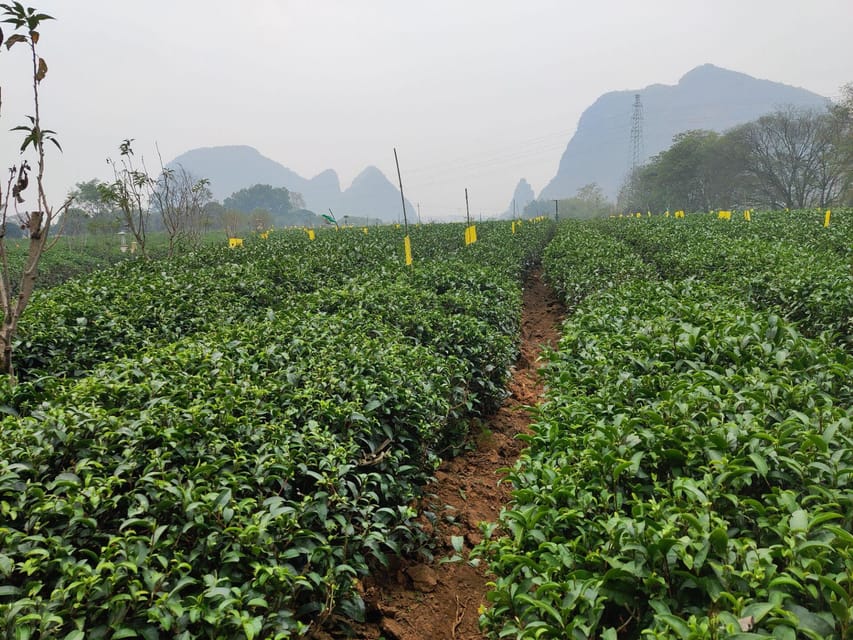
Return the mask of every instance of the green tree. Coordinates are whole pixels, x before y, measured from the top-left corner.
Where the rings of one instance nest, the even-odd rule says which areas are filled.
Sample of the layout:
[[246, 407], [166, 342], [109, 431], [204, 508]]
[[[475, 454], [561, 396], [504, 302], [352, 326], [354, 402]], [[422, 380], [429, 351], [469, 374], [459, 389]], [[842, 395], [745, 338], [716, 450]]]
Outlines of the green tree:
[[63, 214], [62, 226], [63, 234], [68, 240], [69, 246], [72, 246], [70, 241], [72, 237], [82, 237], [85, 245], [86, 236], [88, 231], [89, 216], [87, 215], [86, 211], [79, 207], [71, 207]]
[[275, 188], [267, 184], [257, 184], [250, 187], [237, 191], [224, 200], [223, 204], [226, 209], [231, 209], [250, 214], [257, 209], [264, 209], [271, 214], [273, 223], [280, 227], [288, 224], [288, 215], [293, 210], [293, 206], [289, 190], [283, 187]]
[[622, 188], [619, 199], [619, 208], [623, 211], [655, 211], [674, 210], [701, 211], [713, 208], [729, 208], [746, 202], [754, 198], [748, 177], [744, 174], [745, 160], [745, 151], [740, 139], [732, 134], [721, 135], [715, 132], [703, 130], [690, 130], [676, 135], [671, 146], [637, 169]]
[[560, 218], [591, 218], [605, 216], [613, 210], [614, 204], [606, 198], [602, 189], [597, 183], [593, 182], [580, 187], [574, 197], [558, 199], [555, 212], [555, 204], [553, 200], [533, 200], [526, 205], [522, 213], [523, 217], [529, 218], [544, 215], [553, 218], [557, 213]]
[[68, 195], [74, 199], [75, 207], [82, 210], [86, 216], [91, 218], [113, 214], [112, 206], [102, 198], [102, 193], [101, 188], [104, 183], [96, 178], [85, 182], [78, 182]]
[[568, 212], [571, 216], [571, 210], [575, 211], [574, 217], [584, 218], [599, 217], [606, 215], [612, 210], [613, 205], [606, 197], [602, 189], [597, 183], [593, 182], [585, 185], [579, 188], [574, 198], [569, 199], [568, 208]]
[[111, 205], [102, 198], [101, 191], [103, 183], [96, 178], [85, 182], [78, 182], [69, 194], [69, 198], [73, 199], [75, 206], [69, 209], [63, 217], [63, 231], [66, 236], [79, 236], [83, 238], [85, 244], [87, 233], [116, 233], [120, 227], [117, 216]]
[[223, 216], [226, 210], [222, 204], [217, 201], [210, 201], [203, 206], [202, 211], [202, 227], [205, 231], [212, 229], [223, 229], [224, 225]]
[[710, 150], [720, 137], [713, 131], [689, 131], [676, 135], [670, 148], [657, 156], [653, 164], [655, 182], [652, 201], [648, 207], [672, 209], [703, 210], [711, 207], [708, 180], [708, 172], [705, 166]]

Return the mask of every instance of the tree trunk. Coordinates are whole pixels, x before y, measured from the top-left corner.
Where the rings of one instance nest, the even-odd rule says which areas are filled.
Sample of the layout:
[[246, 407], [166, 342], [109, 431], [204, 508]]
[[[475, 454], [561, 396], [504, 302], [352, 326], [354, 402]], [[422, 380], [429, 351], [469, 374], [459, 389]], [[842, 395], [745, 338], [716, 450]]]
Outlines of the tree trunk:
[[49, 229], [49, 216], [48, 223], [43, 225], [44, 213], [40, 211], [35, 211], [30, 213], [28, 224], [29, 236], [28, 254], [20, 282], [20, 291], [14, 300], [10, 300], [0, 328], [0, 347], [2, 347], [2, 359], [0, 359], [0, 374], [8, 376], [11, 384], [15, 383], [12, 342], [17, 330], [19, 319], [27, 306], [34, 291], [39, 261], [44, 249]]
[[0, 328], [0, 348], [2, 348], [2, 352], [0, 352], [0, 374], [8, 378], [14, 384], [14, 372], [12, 360], [12, 339], [14, 332], [14, 326], [7, 321], [8, 319], [4, 317], [2, 328]]

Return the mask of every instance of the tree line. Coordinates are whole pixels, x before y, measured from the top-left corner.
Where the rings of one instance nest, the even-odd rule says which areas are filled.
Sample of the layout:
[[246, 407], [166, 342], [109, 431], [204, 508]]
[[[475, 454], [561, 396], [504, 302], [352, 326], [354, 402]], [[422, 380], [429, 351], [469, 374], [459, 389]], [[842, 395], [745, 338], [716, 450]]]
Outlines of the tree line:
[[743, 208], [791, 209], [853, 205], [853, 83], [842, 88], [842, 99], [822, 110], [785, 107], [722, 133], [703, 130], [692, 130], [678, 134], [669, 148], [655, 156], [628, 176], [619, 194], [617, 209], [621, 211], [659, 211], [679, 209], [691, 211]]
[[205, 232], [221, 230], [231, 238], [247, 232], [261, 232], [271, 228], [296, 225], [319, 225], [323, 219], [306, 209], [302, 196], [283, 187], [258, 184], [237, 191], [220, 203], [213, 198], [208, 179], [195, 177], [182, 166], [164, 166], [161, 159], [159, 171], [154, 175], [149, 173], [143, 160], [137, 160], [132, 147], [133, 140], [127, 138], [119, 147], [119, 160], [107, 160], [113, 170], [113, 179], [109, 181], [94, 179], [76, 184], [69, 195], [74, 204], [65, 215], [63, 234], [73, 237], [85, 237], [89, 234], [115, 234], [123, 231], [131, 236], [139, 252], [145, 256], [148, 232], [165, 232], [168, 237], [168, 252], [170, 256], [180, 247], [197, 246]]
[[839, 206], [853, 206], [853, 87], [852, 83], [842, 88], [842, 99], [822, 110], [785, 107], [722, 133], [706, 130], [690, 130], [677, 134], [669, 148], [651, 158], [628, 176], [620, 189], [616, 202], [609, 200], [597, 183], [584, 184], [574, 196], [557, 200], [535, 200], [527, 204], [521, 214], [525, 217], [542, 215], [579, 218], [601, 217], [619, 212], [682, 210], [697, 211], [749, 208], [790, 209]]
[[605, 216], [613, 212], [615, 204], [607, 198], [602, 189], [597, 183], [593, 182], [580, 187], [574, 196], [556, 200], [534, 200], [526, 204], [522, 212], [522, 217], [527, 218], [542, 216], [584, 219]]

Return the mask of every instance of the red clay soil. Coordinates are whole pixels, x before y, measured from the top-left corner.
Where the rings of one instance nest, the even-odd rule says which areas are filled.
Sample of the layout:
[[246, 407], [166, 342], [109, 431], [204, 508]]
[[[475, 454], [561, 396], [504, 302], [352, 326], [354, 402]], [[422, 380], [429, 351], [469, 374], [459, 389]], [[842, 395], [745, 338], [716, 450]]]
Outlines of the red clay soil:
[[521, 354], [514, 368], [508, 387], [510, 394], [496, 414], [489, 419], [476, 441], [476, 448], [461, 456], [443, 463], [436, 474], [436, 483], [426, 489], [432, 494], [426, 501], [425, 508], [435, 513], [435, 528], [431, 533], [437, 538], [435, 559], [430, 565], [400, 559], [386, 574], [365, 579], [362, 587], [369, 623], [358, 626], [350, 637], [371, 640], [385, 639], [392, 640], [470, 640], [483, 638], [478, 626], [479, 608], [485, 601], [488, 579], [485, 567], [473, 567], [467, 561], [439, 562], [453, 555], [452, 536], [462, 536], [464, 540], [464, 558], [482, 538], [478, 523], [497, 521], [502, 506], [511, 498], [508, 483], [497, 484], [501, 478], [500, 469], [512, 466], [524, 446], [515, 436], [528, 430], [531, 418], [525, 407], [536, 405], [541, 400], [543, 385], [537, 372], [541, 344], [556, 346], [564, 311], [551, 289], [543, 283], [539, 272], [533, 272], [525, 286], [521, 334]]

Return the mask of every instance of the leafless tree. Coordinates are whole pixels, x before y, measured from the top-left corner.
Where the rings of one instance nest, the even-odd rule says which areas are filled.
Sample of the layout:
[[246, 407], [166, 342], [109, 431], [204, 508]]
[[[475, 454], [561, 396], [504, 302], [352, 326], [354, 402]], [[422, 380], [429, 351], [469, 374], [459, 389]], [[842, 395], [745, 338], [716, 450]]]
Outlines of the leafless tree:
[[178, 243], [183, 241], [196, 246], [200, 241], [204, 223], [204, 207], [212, 198], [208, 179], [196, 179], [182, 166], [174, 167], [163, 167], [161, 157], [161, 173], [152, 194], [154, 206], [160, 214], [169, 238], [168, 256], [172, 256]]
[[270, 211], [261, 207], [253, 209], [250, 215], [250, 220], [252, 228], [256, 233], [260, 233], [270, 229], [273, 225], [273, 218]]
[[844, 188], [843, 168], [838, 160], [839, 131], [830, 112], [790, 108], [780, 110], [738, 128], [733, 133], [745, 149], [744, 168], [765, 204], [773, 207], [802, 208], [812, 206], [826, 206], [837, 200]]
[[234, 209], [227, 209], [222, 212], [222, 222], [227, 238], [234, 238], [239, 236], [240, 231], [244, 229], [247, 222], [247, 215], [244, 213]]
[[844, 110], [833, 109], [822, 119], [817, 140], [821, 150], [817, 155], [815, 166], [815, 186], [817, 200], [816, 204], [822, 208], [832, 205], [841, 200], [850, 187], [853, 179], [853, 145], [845, 142], [845, 137], [850, 135], [851, 125], [850, 114]]
[[829, 127], [835, 150], [833, 169], [841, 173], [843, 177], [838, 187], [841, 193], [838, 199], [839, 203], [848, 206], [853, 206], [853, 83], [849, 83], [841, 88], [841, 97], [831, 108], [831, 123]]

